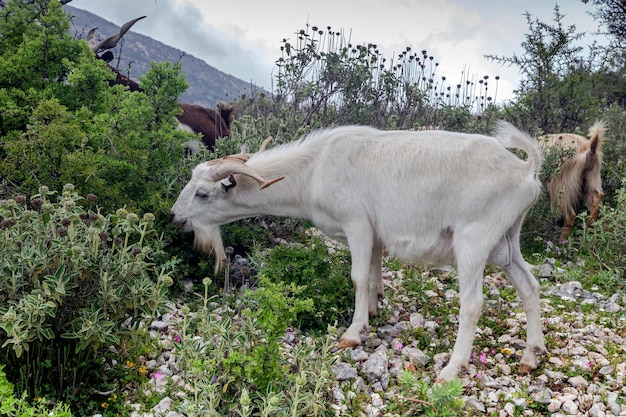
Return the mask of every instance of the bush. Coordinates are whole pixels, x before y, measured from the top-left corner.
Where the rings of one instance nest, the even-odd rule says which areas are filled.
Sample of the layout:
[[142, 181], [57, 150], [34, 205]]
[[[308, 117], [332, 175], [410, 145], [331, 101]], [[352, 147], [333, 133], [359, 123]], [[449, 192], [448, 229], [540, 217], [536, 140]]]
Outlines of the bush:
[[[626, 243], [623, 238], [626, 231], [626, 179], [622, 188], [618, 190], [615, 196], [615, 207], [602, 206], [599, 218], [592, 227], [587, 227], [584, 216], [579, 217], [580, 228], [575, 239], [571, 244], [578, 254], [583, 254], [588, 258], [587, 267], [602, 270], [615, 271], [617, 277], [623, 277], [626, 270], [626, 260], [624, 256], [626, 252]], [[623, 290], [625, 286], [620, 280], [612, 280], [604, 283], [609, 291], [615, 292], [619, 289]]]
[[259, 271], [273, 282], [281, 282], [287, 285], [295, 285], [303, 287], [302, 296], [313, 301], [313, 310], [299, 313], [296, 320], [298, 327], [302, 330], [327, 331], [327, 326], [337, 322], [341, 325], [348, 324], [354, 309], [354, 293], [350, 276], [350, 255], [347, 249], [335, 249], [331, 251], [324, 241], [318, 238], [310, 238], [302, 245], [277, 246], [269, 252], [266, 266]]
[[34, 406], [29, 403], [24, 395], [20, 398], [15, 397], [14, 392], [14, 386], [6, 379], [6, 375], [3, 370], [3, 366], [0, 364], [0, 416], [40, 417], [72, 417], [68, 404], [56, 404], [53, 408], [49, 408], [44, 398], [37, 400]]
[[88, 210], [78, 204], [82, 199], [69, 183], [64, 188], [57, 202], [53, 201], [56, 193], [43, 186], [30, 200], [24, 194], [0, 202], [0, 356], [5, 363], [11, 363], [10, 377], [17, 381], [20, 389], [34, 395], [41, 395], [43, 390], [60, 398], [72, 395], [90, 395], [98, 380], [85, 385], [83, 378], [98, 376], [98, 354], [111, 345], [123, 343], [142, 320], [153, 319], [164, 306], [167, 289], [172, 283], [170, 275], [175, 267], [175, 261], [162, 262], [163, 251], [161, 239], [154, 228], [154, 216], [149, 213], [141, 217], [122, 209], [111, 215], [103, 215], [95, 205], [95, 195], [86, 196]]

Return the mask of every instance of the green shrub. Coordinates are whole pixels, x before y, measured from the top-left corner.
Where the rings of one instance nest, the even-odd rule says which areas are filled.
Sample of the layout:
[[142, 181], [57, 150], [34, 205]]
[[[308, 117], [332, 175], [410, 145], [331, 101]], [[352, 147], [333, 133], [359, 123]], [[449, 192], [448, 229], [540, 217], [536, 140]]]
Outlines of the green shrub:
[[[103, 363], [98, 354], [113, 344], [124, 344], [140, 321], [153, 318], [164, 309], [167, 289], [172, 283], [170, 275], [175, 267], [175, 260], [163, 261], [162, 241], [154, 228], [154, 216], [149, 213], [141, 217], [120, 208], [115, 214], [103, 215], [95, 205], [95, 195], [86, 196], [87, 209], [78, 204], [82, 199], [68, 183], [57, 200], [54, 192], [43, 186], [31, 199], [23, 195], [0, 201], [0, 348], [0, 361], [12, 364], [10, 375], [21, 390], [33, 395], [51, 394], [63, 399], [69, 396], [90, 395], [93, 388], [101, 379], [97, 367]], [[96, 378], [88, 384], [81, 378]]]
[[273, 248], [269, 253], [266, 266], [259, 271], [273, 282], [281, 282], [287, 285], [303, 286], [302, 296], [313, 301], [313, 312], [301, 312], [297, 317], [298, 327], [302, 330], [326, 331], [327, 326], [337, 322], [341, 325], [348, 324], [354, 308], [354, 293], [350, 276], [350, 255], [347, 249], [336, 249], [329, 255], [329, 250], [324, 241], [318, 238], [310, 238], [302, 245], [283, 245]]
[[602, 119], [607, 123], [607, 130], [604, 142], [602, 146], [603, 154], [602, 177], [603, 188], [605, 192], [605, 196], [603, 204], [610, 206], [615, 206], [615, 197], [619, 189], [623, 187], [623, 179], [626, 178], [626, 116], [623, 105], [613, 104], [602, 115]]
[[[602, 206], [599, 218], [591, 227], [586, 227], [585, 217], [579, 217], [576, 223], [580, 223], [580, 229], [576, 232], [576, 237], [571, 243], [572, 250], [576, 250], [577, 256], [584, 256], [587, 260], [587, 268], [593, 268], [597, 270], [605, 270], [616, 272], [618, 277], [623, 277], [626, 270], [626, 259], [624, 255], [626, 251], [626, 244], [624, 237], [626, 230], [626, 179], [621, 189], [617, 190], [614, 199], [615, 203], [614, 207]], [[624, 290], [624, 284], [617, 278], [616, 280], [607, 280], [604, 285], [609, 284], [608, 292], [615, 292], [618, 288]]]
[[15, 397], [13, 384], [8, 381], [2, 365], [0, 365], [0, 416], [5, 416], [9, 417], [13, 416], [26, 417], [72, 417], [68, 404], [55, 404], [51, 409], [44, 398], [38, 399], [32, 406], [28, 401], [25, 394], [20, 398]]
[[461, 395], [463, 394], [464, 387], [462, 382], [458, 379], [452, 380], [443, 384], [432, 384], [430, 381], [420, 380], [415, 372], [407, 370], [401, 372], [399, 376], [400, 388], [401, 395], [399, 396], [397, 407], [404, 412], [402, 415], [416, 415], [432, 417], [450, 417], [464, 415], [463, 411], [464, 405]]

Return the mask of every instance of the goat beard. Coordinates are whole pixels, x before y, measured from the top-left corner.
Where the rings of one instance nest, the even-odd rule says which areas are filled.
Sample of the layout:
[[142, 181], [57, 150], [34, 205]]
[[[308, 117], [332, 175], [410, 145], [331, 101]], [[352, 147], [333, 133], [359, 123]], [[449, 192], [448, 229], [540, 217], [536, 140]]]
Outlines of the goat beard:
[[215, 256], [215, 262], [214, 275], [217, 275], [222, 268], [223, 262], [226, 258], [225, 250], [223, 244], [220, 227], [210, 225], [212, 226], [202, 226], [194, 228], [194, 247], [204, 253], [211, 254], [212, 252]]

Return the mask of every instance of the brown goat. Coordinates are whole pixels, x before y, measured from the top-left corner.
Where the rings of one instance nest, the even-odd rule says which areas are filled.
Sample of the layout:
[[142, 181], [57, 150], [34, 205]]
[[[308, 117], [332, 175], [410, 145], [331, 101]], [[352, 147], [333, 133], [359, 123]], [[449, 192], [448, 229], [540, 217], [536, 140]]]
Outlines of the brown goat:
[[198, 105], [180, 102], [179, 105], [183, 109], [183, 113], [176, 116], [180, 128], [197, 133], [201, 133], [203, 145], [212, 150], [215, 146], [216, 138], [227, 137], [231, 135], [231, 125], [234, 115], [234, 105], [227, 105], [220, 103], [217, 104], [217, 111]]
[[560, 214], [563, 221], [563, 227], [559, 240], [564, 241], [569, 238], [576, 216], [576, 208], [583, 202], [589, 213], [586, 225], [590, 226], [596, 220], [604, 194], [602, 187], [601, 175], [602, 153], [601, 146], [606, 129], [603, 121], [598, 121], [589, 129], [589, 139], [579, 135], [568, 133], [546, 135], [537, 139], [544, 151], [554, 150], [575, 151], [574, 155], [566, 159], [562, 164], [558, 173], [551, 177], [546, 184], [551, 209]]
[[[231, 136], [231, 125], [234, 115], [234, 105], [226, 105], [218, 102], [217, 111], [199, 105], [179, 102], [184, 113], [176, 116], [179, 123], [179, 129], [202, 134], [201, 143], [210, 150], [214, 150], [216, 138]], [[119, 33], [98, 41], [95, 37], [96, 28], [91, 29], [86, 37], [91, 50], [101, 59], [108, 63], [113, 59], [113, 53], [109, 50], [115, 47], [127, 31], [138, 21], [146, 17], [142, 16], [125, 23], [120, 29]], [[123, 85], [131, 91], [143, 91], [137, 82], [119, 72], [116, 68], [108, 64], [109, 69], [116, 74], [115, 80], [110, 80], [110, 85]], [[190, 141], [184, 144], [189, 151], [196, 153], [200, 150], [197, 141]], [[101, 51], [105, 51], [101, 55], [97, 55]]]

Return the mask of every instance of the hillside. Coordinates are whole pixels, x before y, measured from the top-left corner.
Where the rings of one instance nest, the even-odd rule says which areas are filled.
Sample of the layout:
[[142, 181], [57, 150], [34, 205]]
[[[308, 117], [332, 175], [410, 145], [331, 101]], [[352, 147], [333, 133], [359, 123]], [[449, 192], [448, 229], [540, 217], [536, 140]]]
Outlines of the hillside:
[[[111, 64], [121, 72], [135, 80], [147, 72], [152, 61], [157, 62], [182, 62], [182, 71], [189, 86], [188, 91], [181, 96], [181, 101], [198, 104], [212, 108], [219, 102], [229, 102], [244, 94], [248, 95], [262, 89], [247, 82], [225, 73], [209, 65], [204, 61], [175, 48], [166, 45], [147, 36], [135, 33], [131, 30], [124, 37], [116, 48], [112, 50], [116, 58]], [[76, 37], [85, 39], [88, 31], [97, 26], [96, 38], [101, 39], [119, 32], [119, 26], [84, 10], [65, 5], [64, 9], [71, 17], [71, 33]]]

